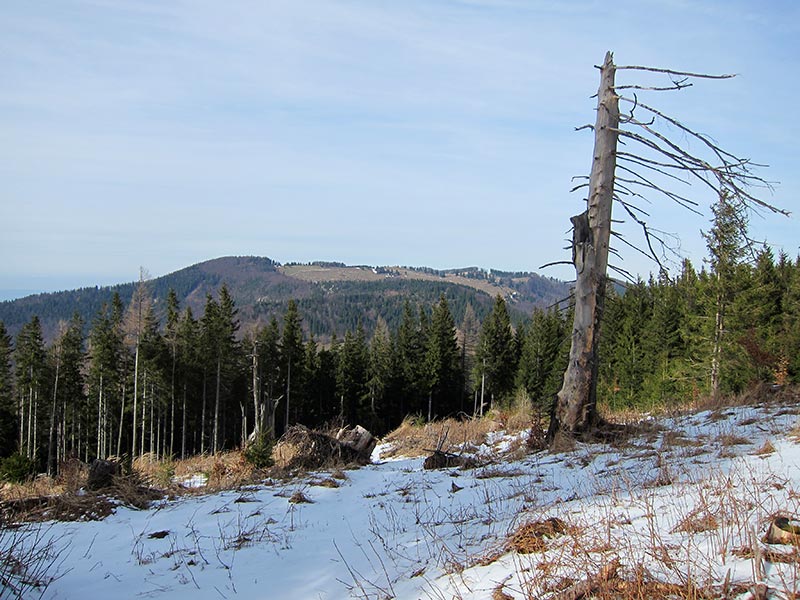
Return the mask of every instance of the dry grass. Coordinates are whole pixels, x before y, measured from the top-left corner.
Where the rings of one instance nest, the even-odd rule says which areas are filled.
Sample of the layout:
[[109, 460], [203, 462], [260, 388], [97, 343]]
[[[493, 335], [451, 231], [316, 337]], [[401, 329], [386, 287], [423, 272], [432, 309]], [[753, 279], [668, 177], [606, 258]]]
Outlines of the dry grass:
[[294, 504], [309, 504], [314, 502], [306, 496], [302, 491], [296, 491], [289, 497], [288, 502]]
[[[400, 426], [386, 436], [382, 441], [390, 443], [390, 447], [382, 453], [385, 458], [398, 456], [413, 457], [429, 455], [436, 450], [446, 453], [459, 454], [466, 452], [474, 452], [479, 447], [487, 443], [490, 434], [501, 431], [512, 434], [530, 430], [543, 439], [543, 430], [540, 417], [532, 409], [527, 397], [519, 396], [511, 405], [494, 409], [481, 418], [466, 417], [462, 419], [450, 418], [425, 424], [420, 417], [406, 417]], [[510, 454], [525, 453], [535, 445], [535, 441], [528, 441], [521, 439], [506, 450]]]
[[[212, 455], [199, 455], [182, 460], [167, 461], [172, 470], [172, 476], [176, 478], [184, 478], [198, 474], [202, 474], [208, 477], [206, 486], [209, 491], [214, 491], [228, 489], [236, 489], [244, 485], [250, 484], [257, 480], [262, 473], [248, 462], [241, 451], [236, 450]], [[156, 462], [147, 466], [148, 472], [155, 470], [155, 477], [159, 478], [159, 471], [163, 471], [165, 467]]]
[[752, 454], [759, 456], [765, 456], [775, 453], [776, 449], [772, 442], [769, 440], [765, 440], [761, 447], [760, 447]]
[[387, 435], [383, 441], [392, 443], [390, 449], [384, 451], [383, 456], [388, 457], [398, 456], [415, 457], [428, 455], [439, 447], [440, 442], [445, 441], [440, 449], [445, 452], [458, 453], [465, 448], [474, 448], [485, 443], [489, 433], [500, 431], [504, 429], [502, 423], [488, 417], [481, 419], [468, 418], [463, 420], [449, 419], [432, 423], [420, 424], [416, 418], [407, 417], [398, 428]]
[[331, 477], [321, 479], [316, 479], [311, 481], [310, 485], [318, 487], [335, 488], [339, 488], [340, 484], [337, 480]]
[[[258, 473], [244, 458], [241, 452], [235, 451], [212, 456], [198, 456], [185, 460], [159, 460], [147, 454], [134, 460], [130, 473], [114, 477], [114, 484], [100, 493], [85, 493], [89, 470], [87, 465], [75, 459], [61, 463], [58, 478], [41, 475], [30, 481], [20, 484], [7, 484], [0, 488], [0, 522], [39, 522], [49, 520], [73, 521], [100, 520], [111, 514], [117, 504], [143, 509], [149, 507], [153, 502], [166, 496], [239, 488], [256, 480]], [[205, 489], [187, 489], [173, 482], [175, 477], [186, 477], [202, 473], [208, 477]]]
[[691, 513], [682, 519], [672, 531], [674, 533], [693, 533], [693, 534], [716, 530], [720, 525], [717, 518], [703, 507]]
[[750, 439], [740, 435], [733, 433], [722, 433], [717, 437], [715, 441], [724, 447], [727, 447], [739, 445], [748, 445], [754, 443]]
[[568, 528], [565, 522], [555, 517], [552, 517], [547, 519], [523, 524], [512, 535], [509, 540], [509, 547], [520, 554], [527, 554], [545, 551], [548, 547], [547, 540], [567, 533]]

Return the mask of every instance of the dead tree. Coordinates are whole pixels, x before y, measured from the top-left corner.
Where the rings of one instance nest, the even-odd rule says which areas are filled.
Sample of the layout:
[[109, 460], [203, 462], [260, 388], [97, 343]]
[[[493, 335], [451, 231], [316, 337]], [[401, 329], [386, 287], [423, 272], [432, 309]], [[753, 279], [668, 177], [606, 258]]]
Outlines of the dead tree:
[[[665, 197], [698, 214], [698, 202], [675, 191], [675, 186], [699, 182], [714, 191], [714, 200], [724, 192], [735, 196], [751, 210], [765, 209], [782, 214], [788, 213], [756, 197], [752, 188], [771, 188], [769, 183], [754, 173], [752, 168], [759, 166], [724, 150], [709, 136], [697, 132], [659, 110], [640, 101], [636, 91], [662, 92], [691, 87], [695, 79], [727, 79], [734, 75], [709, 75], [638, 66], [615, 66], [612, 53], [608, 52], [600, 69], [596, 122], [577, 129], [592, 129], [594, 133], [593, 162], [589, 179], [572, 190], [588, 189], [587, 210], [572, 218], [572, 261], [576, 274], [574, 293], [574, 317], [568, 366], [554, 404], [548, 437], [552, 441], [559, 431], [573, 435], [590, 432], [598, 422], [596, 390], [598, 367], [598, 346], [609, 268], [630, 277], [623, 268], [609, 264], [609, 253], [618, 254], [609, 246], [612, 238], [649, 257], [663, 270], [662, 258], [671, 246], [665, 234], [647, 224], [648, 213], [641, 208], [641, 201], [650, 201], [651, 195]], [[616, 71], [627, 70], [655, 73], [669, 78], [669, 84], [661, 87], [634, 85], [616, 86]], [[617, 204], [642, 233], [643, 245], [636, 245], [612, 229], [612, 207]], [[662, 133], [663, 125], [679, 135]], [[620, 94], [621, 90], [632, 90], [631, 98]], [[620, 114], [620, 104], [630, 109]], [[691, 150], [689, 141], [699, 149]], [[636, 113], [645, 113], [641, 120]]]

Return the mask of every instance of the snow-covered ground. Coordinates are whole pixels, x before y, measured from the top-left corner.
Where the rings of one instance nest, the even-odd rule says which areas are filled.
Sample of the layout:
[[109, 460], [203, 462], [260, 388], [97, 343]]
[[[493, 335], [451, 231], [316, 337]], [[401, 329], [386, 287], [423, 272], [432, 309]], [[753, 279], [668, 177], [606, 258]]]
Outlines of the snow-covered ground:
[[[766, 546], [760, 541], [770, 516], [780, 512], [790, 516], [800, 514], [800, 446], [787, 435], [797, 421], [797, 409], [771, 405], [728, 409], [661, 420], [639, 436], [620, 445], [580, 444], [566, 453], [539, 452], [515, 461], [501, 459], [477, 470], [422, 470], [422, 458], [381, 461], [378, 447], [375, 464], [342, 474], [316, 473], [292, 482], [269, 482], [238, 491], [164, 501], [145, 511], [121, 508], [101, 522], [46, 524], [47, 534], [68, 547], [61, 556], [60, 575], [47, 589], [43, 598], [65, 598], [308, 599], [382, 598], [487, 599], [499, 588], [510, 598], [537, 598], [558, 587], [582, 579], [618, 558], [620, 577], [717, 586], [762, 580], [781, 598], [800, 589], [799, 564], [763, 561], [763, 548], [788, 553], [789, 546]], [[544, 550], [524, 555], [508, 549], [509, 538], [522, 524], [557, 517], [567, 525], [567, 532], [544, 540]], [[488, 444], [507, 448], [508, 439], [494, 434]]]

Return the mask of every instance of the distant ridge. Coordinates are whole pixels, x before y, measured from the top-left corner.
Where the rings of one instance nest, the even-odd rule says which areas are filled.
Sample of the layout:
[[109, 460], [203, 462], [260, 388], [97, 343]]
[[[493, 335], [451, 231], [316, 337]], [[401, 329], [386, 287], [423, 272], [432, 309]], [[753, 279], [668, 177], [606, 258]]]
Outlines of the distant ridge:
[[[500, 294], [507, 299], [513, 316], [518, 319], [530, 313], [534, 306], [548, 305], [565, 297], [569, 291], [566, 283], [532, 273], [486, 271], [475, 267], [441, 270], [424, 267], [378, 266], [350, 266], [336, 262], [290, 263], [283, 265], [265, 257], [243, 256], [239, 257], [223, 257], [201, 262], [149, 281], [150, 290], [160, 315], [169, 289], [175, 290], [183, 309], [189, 306], [197, 318], [202, 314], [207, 294], [215, 296], [220, 286], [226, 283], [237, 305], [243, 331], [256, 322], [266, 322], [273, 316], [281, 318], [289, 299], [297, 299], [308, 332], [323, 340], [356, 327], [360, 320], [369, 331], [380, 316], [392, 326], [398, 322], [405, 301], [430, 307], [443, 292], [447, 296], [457, 324], [462, 317], [467, 304], [471, 304], [480, 318], [487, 312], [495, 295]], [[39, 294], [0, 303], [0, 318], [12, 335], [35, 315], [39, 315], [46, 338], [51, 338], [60, 320], [67, 320], [77, 311], [88, 325], [96, 313], [118, 293], [125, 304], [131, 299], [136, 282], [103, 287], [86, 287], [74, 290]]]

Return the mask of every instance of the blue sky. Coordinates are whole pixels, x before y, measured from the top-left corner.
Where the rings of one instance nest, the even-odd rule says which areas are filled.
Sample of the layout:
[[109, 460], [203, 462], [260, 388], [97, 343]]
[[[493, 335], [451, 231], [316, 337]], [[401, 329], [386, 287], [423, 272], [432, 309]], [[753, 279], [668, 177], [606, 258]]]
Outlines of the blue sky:
[[[761, 175], [780, 184], [764, 199], [796, 213], [800, 207], [798, 172], [800, 41], [800, 4], [794, 2], [590, 1], [453, 0], [141, 1], [137, 0], [51, 1], [8, 0], [0, 8], [0, 290], [51, 290], [135, 280], [142, 265], [155, 276], [222, 255], [263, 255], [283, 262], [321, 260], [374, 265], [476, 266], [534, 271], [543, 263], [569, 258], [563, 248], [571, 215], [581, 211], [581, 194], [569, 194], [573, 176], [587, 174], [592, 150], [591, 133], [573, 129], [593, 120], [598, 65], [609, 48], [619, 64], [642, 64], [705, 72], [739, 73], [734, 81], [700, 82], [690, 89], [647, 99], [736, 153], [770, 165]], [[709, 220], [658, 200], [650, 208], [657, 226], [680, 237], [682, 252], [699, 266], [705, 253], [700, 231]], [[751, 233], [795, 257], [800, 243], [798, 219], [766, 215], [752, 217]], [[625, 269], [645, 275], [654, 267], [622, 247]], [[715, 199], [696, 185], [685, 192], [705, 207]], [[571, 279], [568, 268], [553, 268], [543, 273]], [[617, 82], [631, 83], [636, 76], [627, 71]]]

